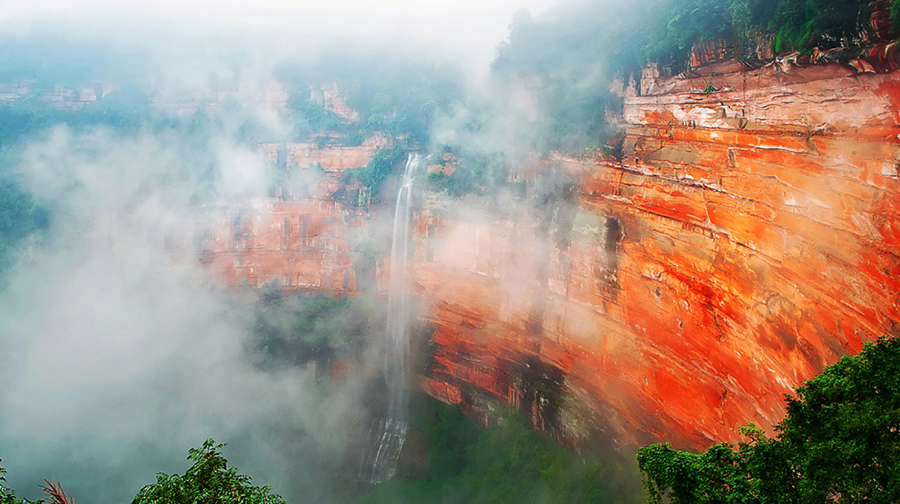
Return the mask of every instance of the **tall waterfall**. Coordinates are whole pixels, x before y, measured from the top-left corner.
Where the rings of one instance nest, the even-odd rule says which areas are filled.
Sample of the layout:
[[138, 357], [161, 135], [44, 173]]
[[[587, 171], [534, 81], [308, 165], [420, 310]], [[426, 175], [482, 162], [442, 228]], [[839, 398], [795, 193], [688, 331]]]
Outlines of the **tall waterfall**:
[[409, 291], [408, 287], [409, 273], [407, 265], [410, 251], [412, 206], [411, 191], [415, 173], [422, 161], [418, 154], [410, 154], [406, 163], [401, 185], [398, 191], [394, 217], [390, 269], [388, 311], [386, 329], [386, 344], [383, 351], [383, 369], [388, 401], [386, 414], [372, 425], [363, 456], [359, 480], [371, 484], [377, 484], [391, 479], [396, 471], [396, 465], [407, 433], [409, 392], [407, 385], [407, 359], [409, 348]]

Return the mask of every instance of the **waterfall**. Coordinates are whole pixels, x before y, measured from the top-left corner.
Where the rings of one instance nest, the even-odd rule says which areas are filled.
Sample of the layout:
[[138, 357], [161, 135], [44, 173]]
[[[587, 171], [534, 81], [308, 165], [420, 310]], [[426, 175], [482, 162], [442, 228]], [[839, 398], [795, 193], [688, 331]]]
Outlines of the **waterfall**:
[[407, 433], [409, 392], [407, 385], [407, 359], [409, 348], [409, 295], [408, 282], [409, 278], [408, 263], [410, 253], [412, 206], [411, 190], [416, 170], [423, 159], [417, 154], [410, 154], [406, 163], [395, 206], [390, 264], [390, 277], [388, 287], [388, 309], [386, 329], [386, 342], [383, 352], [383, 370], [388, 402], [384, 417], [375, 421], [370, 430], [362, 460], [362, 464], [358, 480], [371, 484], [378, 484], [391, 479], [396, 471], [396, 465]]

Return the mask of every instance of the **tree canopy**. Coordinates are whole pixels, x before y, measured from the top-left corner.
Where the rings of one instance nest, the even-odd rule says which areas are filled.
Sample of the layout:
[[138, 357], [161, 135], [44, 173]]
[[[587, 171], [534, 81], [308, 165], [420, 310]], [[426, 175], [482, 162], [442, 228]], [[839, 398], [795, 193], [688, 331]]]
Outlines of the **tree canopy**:
[[725, 503], [853, 503], [857, 502], [886, 503], [900, 501], [900, 337], [882, 337], [876, 344], [868, 343], [857, 357], [845, 357], [818, 376], [798, 387], [795, 396], [787, 395], [787, 416], [776, 428], [777, 436], [770, 438], [752, 425], [741, 429], [749, 438], [748, 442], [718, 444], [699, 454], [674, 450], [667, 444], [656, 444], [642, 448], [638, 453], [638, 464], [645, 477], [645, 487], [653, 504], [662, 503], [667, 496], [672, 504]]
[[190, 448], [188, 459], [195, 462], [183, 475], [161, 473], [157, 475], [157, 482], [143, 487], [139, 492], [131, 504], [205, 504], [209, 503], [224, 504], [284, 504], [282, 497], [271, 492], [271, 488], [267, 486], [252, 486], [250, 476], [238, 474], [236, 467], [228, 468], [227, 461], [219, 451], [226, 444], [217, 444], [211, 439], [207, 439], [200, 448]]
[[[526, 418], [520, 414], [509, 412], [495, 425], [485, 428], [466, 416], [459, 406], [445, 406], [430, 398], [416, 408], [414, 396], [414, 409], [417, 417], [413, 431], [426, 435], [428, 460], [422, 461], [416, 467], [425, 473], [412, 478], [402, 459], [398, 478], [383, 484], [361, 497], [355, 504], [429, 504], [482, 503], [486, 504], [523, 503], [577, 504], [638, 503], [642, 500], [636, 471], [615, 453], [573, 453], [546, 434], [532, 430]], [[407, 442], [415, 444], [416, 434]]]
[[[639, 81], [642, 67], [647, 62], [656, 62], [661, 70], [676, 74], [687, 70], [692, 48], [696, 43], [721, 38], [729, 40], [729, 54], [751, 60], [758, 58], [758, 50], [769, 48], [778, 54], [794, 51], [810, 53], [814, 50], [862, 44], [873, 38], [868, 22], [872, 10], [866, 0], [654, 0], [634, 2], [568, 0], [534, 18], [526, 11], [518, 12], [509, 26], [509, 37], [498, 48], [492, 69], [497, 76], [519, 87], [524, 86], [536, 92], [541, 111], [533, 143], [537, 149], [576, 152], [583, 148], [604, 147], [617, 132], [607, 117], [621, 111], [621, 99], [610, 90], [610, 81], [617, 76], [624, 84], [632, 77]], [[900, 20], [900, 3], [891, 10]]]

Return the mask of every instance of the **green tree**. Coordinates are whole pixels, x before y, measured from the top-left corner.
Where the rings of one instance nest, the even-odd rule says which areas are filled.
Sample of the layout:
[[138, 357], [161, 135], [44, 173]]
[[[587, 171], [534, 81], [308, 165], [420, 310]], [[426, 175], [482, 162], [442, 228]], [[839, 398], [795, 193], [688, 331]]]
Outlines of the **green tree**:
[[355, 170], [348, 170], [344, 172], [348, 174], [346, 182], [355, 179], [368, 188], [371, 193], [377, 193], [381, 184], [391, 173], [393, 169], [403, 163], [407, 156], [406, 151], [396, 143], [391, 149], [382, 149], [376, 152], [369, 164]]
[[38, 504], [44, 501], [30, 501], [26, 499], [18, 498], [15, 496], [15, 492], [11, 489], [5, 486], [6, 480], [4, 475], [8, 472], [0, 465], [0, 504]]
[[218, 452], [225, 444], [217, 444], [211, 439], [207, 439], [200, 448], [190, 448], [188, 459], [195, 462], [182, 476], [161, 473], [157, 475], [157, 482], [146, 486], [139, 491], [132, 504], [271, 504], [284, 504], [284, 500], [279, 495], [271, 493], [270, 487], [266, 486], [260, 487], [251, 485], [251, 477], [237, 474], [237, 468], [227, 468], [227, 460]]
[[796, 396], [787, 395], [787, 417], [776, 427], [777, 437], [769, 438], [752, 425], [741, 429], [750, 442], [718, 444], [699, 454], [678, 451], [665, 444], [649, 445], [638, 452], [638, 464], [645, 477], [645, 487], [653, 504], [661, 503], [667, 497], [672, 504], [719, 503], [856, 503], [891, 503], [900, 501], [900, 337], [883, 337], [875, 344], [867, 343], [858, 356], [846, 357], [797, 389]]

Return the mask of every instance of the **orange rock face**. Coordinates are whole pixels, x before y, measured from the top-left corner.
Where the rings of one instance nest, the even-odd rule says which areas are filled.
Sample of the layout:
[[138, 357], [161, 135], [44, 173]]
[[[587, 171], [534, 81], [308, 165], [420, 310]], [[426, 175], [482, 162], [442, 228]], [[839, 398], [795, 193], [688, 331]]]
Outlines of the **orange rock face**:
[[[359, 289], [356, 268], [351, 258], [350, 245], [352, 238], [366, 235], [367, 224], [364, 211], [346, 206], [334, 198], [344, 169], [365, 166], [380, 146], [376, 142], [357, 147], [340, 147], [320, 149], [315, 144], [261, 144], [259, 148], [263, 157], [276, 168], [284, 171], [286, 180], [275, 189], [275, 197], [254, 200], [239, 208], [207, 208], [206, 218], [198, 227], [205, 230], [198, 237], [201, 262], [212, 272], [216, 282], [229, 287], [257, 287], [275, 281], [283, 288], [326, 293], [353, 292]], [[368, 284], [375, 285], [375, 270]]]
[[[574, 176], [577, 190], [549, 207], [512, 213], [513, 217], [446, 217], [428, 208], [417, 213], [413, 268], [415, 289], [425, 302], [425, 317], [433, 329], [427, 370], [418, 378], [422, 389], [445, 402], [462, 403], [474, 414], [488, 414], [499, 401], [524, 411], [535, 425], [575, 444], [598, 434], [622, 442], [670, 441], [682, 448], [701, 448], [722, 440], [738, 440], [737, 428], [751, 421], [769, 430], [784, 416], [783, 395], [843, 356], [859, 351], [863, 343], [900, 329], [900, 73], [856, 75], [837, 64], [804, 67], [782, 62], [751, 71], [734, 61], [710, 64], [697, 78], [665, 78], [652, 70], [644, 74], [642, 95], [625, 97], [626, 134], [622, 160], [555, 157], [544, 162]], [[365, 217], [333, 200], [340, 170], [367, 164], [376, 146], [325, 149], [299, 144], [263, 147], [272, 162], [284, 157], [302, 172], [320, 165], [324, 174], [311, 193], [297, 201], [266, 200], [247, 205], [243, 212], [210, 210], [213, 226], [204, 241], [202, 260], [227, 284], [257, 286], [277, 278], [283, 287], [324, 292], [355, 292], [359, 283], [349, 244], [354, 233], [364, 234]]]
[[717, 67], [713, 94], [700, 92], [711, 78], [657, 80], [655, 95], [626, 98], [627, 131], [623, 161], [557, 158], [556, 162], [582, 179], [569, 230], [562, 236], [559, 210], [551, 222], [532, 215], [508, 219], [441, 219], [426, 212], [420, 214], [415, 276], [435, 330], [433, 365], [420, 382], [427, 392], [447, 402], [464, 402], [474, 411], [485, 411], [484, 401], [504, 401], [520, 408], [537, 424], [575, 442], [596, 428], [617, 440], [644, 442], [668, 440], [681, 447], [701, 448], [722, 440], [738, 440], [737, 428], [751, 421], [769, 430], [784, 417], [783, 395], [839, 358], [859, 351], [863, 343], [899, 329], [900, 315], [900, 116], [900, 73], [855, 75], [839, 66], [793, 67], [787, 75], [774, 66], [749, 72], [727, 61]]
[[222, 211], [212, 215], [210, 230], [203, 238], [201, 262], [209, 268], [222, 285], [234, 287], [246, 286], [257, 287], [276, 280], [282, 288], [329, 293], [356, 291], [356, 276], [351, 259], [348, 245], [350, 234], [364, 225], [361, 217], [343, 209], [338, 202], [318, 200], [292, 201], [264, 200], [240, 210]]
[[[297, 168], [304, 169], [320, 166], [327, 171], [341, 171], [348, 168], [358, 168], [367, 165], [379, 149], [390, 147], [390, 143], [385, 137], [369, 138], [362, 146], [340, 147], [321, 147], [314, 143], [293, 143], [283, 144], [288, 160], [294, 164]], [[267, 143], [259, 146], [268, 161], [275, 163], [278, 156], [279, 144]]]

